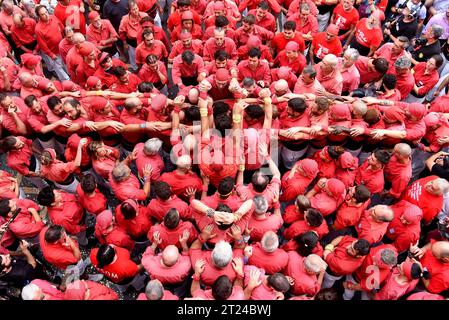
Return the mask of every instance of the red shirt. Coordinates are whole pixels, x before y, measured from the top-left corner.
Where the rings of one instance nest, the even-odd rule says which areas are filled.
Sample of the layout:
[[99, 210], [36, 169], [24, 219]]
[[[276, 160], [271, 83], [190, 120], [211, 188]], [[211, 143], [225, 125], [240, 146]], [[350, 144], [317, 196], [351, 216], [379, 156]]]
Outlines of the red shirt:
[[390, 194], [396, 198], [399, 198], [401, 194], [406, 188], [411, 178], [412, 174], [412, 165], [411, 160], [407, 163], [403, 164], [398, 161], [396, 156], [394, 154], [388, 163], [385, 167], [385, 177], [387, 181], [391, 182], [392, 186], [390, 190]]
[[136, 51], [136, 63], [139, 65], [143, 65], [145, 62], [147, 56], [151, 54], [153, 54], [157, 56], [158, 60], [161, 60], [168, 57], [168, 53], [166, 48], [164, 44], [160, 41], [155, 39], [151, 47], [147, 47], [145, 43], [143, 42], [137, 46]]
[[265, 278], [266, 280], [265, 270], [263, 269], [258, 268], [254, 266], [253, 266], [248, 265], [244, 266], [244, 285], [247, 286], [249, 281], [250, 275], [251, 270], [259, 270], [261, 273], [259, 279], [262, 283], [252, 291], [251, 297], [250, 300], [276, 300], [277, 297], [276, 292], [273, 288], [267, 286], [264, 282]]
[[431, 222], [441, 210], [443, 206], [443, 196], [438, 196], [431, 194], [426, 190], [425, 185], [428, 182], [437, 178], [438, 177], [433, 175], [423, 178], [416, 181], [407, 188], [402, 198], [402, 199], [420, 207], [423, 212], [423, 221], [427, 224]]
[[115, 148], [105, 146], [106, 149], [111, 150], [112, 153], [107, 156], [108, 157], [100, 158], [93, 158], [92, 161], [92, 165], [96, 173], [98, 174], [106, 180], [109, 179], [109, 176], [116, 164], [116, 162], [119, 157], [119, 151]]
[[[32, 130], [28, 123], [27, 119], [29, 114], [29, 109], [21, 98], [13, 96], [11, 98], [15, 106], [17, 107], [16, 114], [20, 120], [24, 123], [26, 127], [27, 133], [31, 133]], [[17, 136], [22, 135], [17, 129], [16, 123], [13, 117], [2, 107], [0, 109], [0, 114], [3, 118], [1, 123], [2, 127], [6, 129], [11, 134]]]
[[156, 198], [152, 199], [148, 205], [148, 213], [149, 217], [150, 217], [160, 223], [169, 209], [174, 208], [178, 210], [181, 219], [186, 220], [190, 219], [191, 216], [190, 209], [187, 203], [178, 198], [176, 195], [172, 195], [168, 200], [164, 201], [160, 199]]
[[130, 13], [122, 17], [119, 28], [118, 32], [121, 40], [125, 42], [127, 38], [133, 39], [137, 39], [137, 35], [141, 32], [142, 28], [139, 22], [144, 17], [149, 16], [145, 13], [141, 12], [139, 12], [139, 16], [137, 19], [133, 17], [130, 17]]
[[323, 220], [322, 224], [321, 225], [317, 227], [313, 227], [309, 226], [307, 222], [304, 220], [298, 220], [300, 221], [295, 221], [291, 226], [284, 230], [284, 237], [288, 240], [289, 240], [297, 236], [309, 231], [315, 231], [320, 239], [325, 235], [329, 233], [329, 230], [326, 221]]
[[299, 220], [304, 220], [304, 214], [297, 209], [296, 205], [292, 204], [292, 205], [287, 206], [283, 215], [284, 223], [287, 224], [291, 224], [296, 221]]
[[314, 49], [313, 52], [317, 58], [322, 59], [328, 54], [333, 54], [337, 56], [337, 57], [341, 55], [342, 51], [342, 47], [341, 42], [337, 36], [330, 42], [326, 40], [327, 32], [320, 32], [313, 37], [312, 44]]
[[327, 92], [339, 95], [341, 95], [343, 87], [343, 78], [341, 74], [338, 69], [334, 69], [330, 74], [326, 75], [323, 74], [320, 66], [322, 63], [321, 61], [319, 64], [315, 65], [315, 69], [317, 72], [316, 81], [317, 79]]
[[171, 186], [172, 193], [178, 196], [183, 195], [188, 188], [193, 188], [197, 190], [202, 190], [202, 182], [200, 178], [196, 174], [192, 172], [185, 174], [179, 174], [175, 171], [171, 172], [167, 172], [162, 174], [160, 180], [167, 183]]
[[54, 10], [54, 15], [60, 20], [63, 25], [68, 26], [72, 26], [75, 31], [79, 31], [83, 34], [86, 34], [86, 23], [84, 13], [80, 11], [81, 1], [79, 0], [70, 0], [68, 6], [63, 6], [59, 1]]
[[371, 70], [368, 69], [368, 62], [371, 58], [360, 56], [355, 63], [355, 65], [359, 72], [360, 76], [360, 84], [364, 84], [372, 82], [377, 81], [382, 77], [382, 74], [378, 73], [375, 69], [371, 71]]
[[401, 94], [401, 100], [405, 99], [413, 89], [415, 82], [412, 72], [407, 72], [406, 74], [400, 75], [398, 75], [395, 70], [393, 73], [396, 77], [397, 78], [396, 89], [397, 87]]
[[365, 210], [361, 217], [359, 223], [355, 226], [358, 234], [359, 238], [363, 238], [372, 244], [379, 242], [386, 233], [388, 226], [388, 222], [381, 222], [374, 220], [371, 214], [373, 210]]
[[367, 18], [363, 18], [357, 23], [355, 33], [355, 38], [357, 42], [361, 45], [365, 47], [374, 47], [378, 48], [383, 40], [383, 34], [381, 28], [374, 28], [370, 30], [366, 27], [367, 22]]
[[[437, 259], [433, 254], [431, 248], [424, 253], [424, 255], [420, 260], [421, 265], [427, 268], [431, 276], [427, 290], [431, 293], [441, 293], [449, 288], [449, 263], [445, 263]], [[431, 240], [432, 245], [436, 241]]]
[[111, 264], [108, 265], [101, 268], [98, 267], [98, 262], [97, 258], [98, 248], [94, 248], [91, 250], [90, 257], [92, 265], [101, 273], [105, 275], [109, 280], [115, 283], [119, 283], [127, 279], [130, 279], [135, 276], [138, 272], [138, 267], [135, 262], [130, 259], [130, 253], [128, 250], [115, 246], [116, 256]]
[[[17, 238], [22, 239], [31, 238], [37, 236], [44, 226], [44, 224], [42, 221], [36, 222], [31, 214], [27, 209], [32, 208], [39, 212], [39, 207], [34, 201], [26, 199], [15, 199], [17, 207], [21, 209], [21, 211], [14, 221], [9, 225], [9, 229]], [[3, 245], [8, 246], [5, 242]]]
[[[68, 266], [72, 265], [77, 264], [79, 260], [74, 256], [70, 247], [63, 246], [61, 243], [50, 244], [45, 241], [45, 233], [49, 227], [44, 227], [41, 231], [39, 235], [39, 244], [42, 251], [44, 257], [47, 262], [55, 266], [60, 269], [65, 270]], [[78, 247], [78, 243], [76, 239], [72, 239], [76, 247]]]
[[115, 213], [115, 217], [118, 225], [125, 230], [127, 234], [129, 234], [133, 239], [138, 238], [146, 235], [152, 224], [151, 223], [148, 216], [148, 209], [145, 207], [139, 206], [138, 210], [135, 217], [131, 219], [125, 219], [125, 218], [121, 211], [121, 205], [116, 207]]
[[389, 65], [389, 69], [388, 69], [387, 73], [394, 73], [395, 69], [394, 64], [399, 57], [405, 56], [406, 51], [404, 50], [403, 50], [398, 54], [397, 55], [393, 54], [392, 49], [394, 45], [393, 43], [386, 43], [380, 47], [375, 53], [376, 58], [384, 58], [388, 61]]
[[417, 207], [406, 200], [402, 200], [395, 204], [390, 206], [394, 213], [394, 219], [389, 223], [386, 235], [388, 238], [394, 241], [393, 244], [396, 248], [398, 252], [402, 252], [408, 250], [411, 244], [415, 244], [420, 237], [421, 228], [420, 225], [420, 221], [410, 224], [406, 225], [402, 223], [400, 219], [404, 212], [408, 207]]
[[320, 289], [317, 275], [313, 274], [309, 274], [306, 270], [304, 264], [304, 257], [300, 256], [297, 252], [293, 251], [288, 251], [288, 255], [289, 259], [285, 274], [289, 276], [295, 280], [293, 285], [290, 291], [295, 295], [301, 295], [306, 294], [310, 296], [316, 295]]
[[120, 201], [124, 201], [128, 199], [141, 200], [145, 200], [147, 197], [143, 189], [140, 189], [140, 184], [137, 178], [132, 174], [130, 176], [127, 180], [119, 182], [114, 181], [111, 174], [109, 180], [112, 190], [116, 196]]
[[268, 62], [261, 60], [259, 60], [259, 64], [255, 70], [254, 70], [249, 67], [249, 63], [248, 60], [244, 60], [246, 61], [242, 61], [238, 64], [239, 76], [238, 78], [240, 82], [241, 81], [246, 77], [248, 77], [253, 78], [256, 82], [259, 81], [264, 81], [264, 85], [269, 85], [271, 82], [271, 75], [270, 68]]
[[[145, 63], [139, 71], [138, 76], [142, 81], [150, 82], [154, 84], [161, 82], [161, 80], [157, 72], [153, 70], [146, 64]], [[165, 84], [168, 82], [168, 78], [167, 71], [165, 65], [162, 61], [158, 61], [159, 69], [161, 73], [165, 76], [165, 81], [161, 84]]]
[[[112, 289], [106, 286], [96, 282], [88, 280], [76, 280], [68, 285], [65, 291], [64, 296], [64, 300], [119, 300], [118, 294]], [[80, 288], [84, 288], [87, 290], [80, 290]], [[86, 298], [86, 291], [88, 292], [88, 296]]]
[[102, 194], [98, 188], [95, 189], [93, 196], [86, 195], [82, 189], [80, 184], [78, 184], [76, 191], [77, 196], [80, 203], [83, 208], [89, 212], [96, 215], [107, 209], [107, 201], [106, 197]]
[[300, 17], [299, 13], [295, 13], [288, 18], [289, 21], [294, 21], [296, 24], [296, 31], [300, 32], [302, 34], [306, 34], [310, 33], [313, 37], [314, 36], [318, 33], [319, 28], [317, 18], [314, 16], [309, 14], [305, 23], [303, 23]]
[[326, 257], [325, 261], [332, 272], [338, 276], [350, 275], [361, 266], [363, 262], [365, 257], [353, 257], [347, 254], [347, 250], [351, 245], [351, 244], [358, 239], [348, 236], [344, 236], [340, 242], [335, 248], [336, 249]]
[[32, 148], [32, 140], [26, 138], [19, 135], [18, 139], [25, 143], [22, 149], [17, 150], [13, 149], [8, 152], [6, 160], [8, 167], [12, 169], [25, 176], [29, 174], [30, 159], [33, 155]]
[[188, 254], [180, 254], [178, 259], [175, 264], [169, 267], [162, 263], [162, 253], [156, 255], [149, 246], [144, 253], [142, 257], [141, 262], [144, 267], [151, 276], [152, 279], [156, 279], [160, 281], [163, 285], [174, 285], [179, 284], [186, 280], [189, 275], [192, 268], [190, 258]]
[[418, 92], [418, 96], [423, 96], [428, 92], [435, 86], [439, 79], [439, 74], [437, 69], [428, 74], [425, 74], [426, 64], [426, 62], [419, 62], [413, 69], [414, 72], [413, 75], [415, 79], [415, 83], [419, 88]]
[[[163, 292], [163, 296], [162, 296], [161, 300], [179, 300], [179, 297], [178, 297], [169, 291], [168, 290], [164, 290]], [[148, 299], [145, 294], [146, 293], [140, 293], [137, 298], [136, 300], [142, 301], [148, 301]]]
[[256, 14], [257, 9], [253, 9], [248, 12], [248, 14], [253, 14], [256, 18], [256, 25], [260, 26], [274, 33], [276, 30], [276, 21], [274, 15], [269, 12], [266, 13], [264, 17], [260, 20], [258, 20], [258, 18]]
[[36, 41], [36, 36], [35, 32], [36, 22], [33, 18], [23, 17], [23, 23], [24, 23], [23, 27], [19, 27], [14, 24], [11, 27], [11, 36], [17, 47], [19, 47], [25, 44], [26, 45], [30, 44]]
[[384, 187], [384, 178], [383, 169], [381, 168], [375, 171], [370, 168], [367, 159], [357, 170], [355, 181], [356, 184], [363, 184], [373, 194], [383, 191]]
[[46, 55], [51, 56], [59, 54], [59, 44], [63, 38], [63, 31], [64, 27], [60, 21], [54, 16], [50, 15], [48, 22], [44, 22], [40, 21], [36, 24], [35, 32], [37, 37], [37, 41], [40, 48]]
[[98, 224], [96, 224], [95, 229], [95, 235], [98, 240], [100, 244], [109, 244], [124, 248], [130, 251], [134, 248], [135, 243], [122, 227], [114, 224], [113, 229], [106, 234], [101, 233], [100, 229], [98, 228]]
[[12, 190], [11, 189], [11, 185], [12, 187], [13, 183], [10, 178], [14, 178], [11, 174], [5, 171], [1, 170], [0, 171], [0, 199], [7, 199], [14, 198], [16, 197], [16, 193]]
[[334, 17], [333, 19], [333, 23], [336, 24], [340, 31], [348, 31], [352, 26], [356, 26], [356, 25], [359, 20], [359, 14], [357, 9], [353, 8], [348, 12], [343, 9], [343, 7], [342, 3], [339, 3], [334, 9], [333, 13]]
[[372, 248], [369, 253], [365, 258], [362, 265], [356, 270], [355, 275], [358, 280], [361, 286], [362, 290], [370, 292], [374, 289], [379, 289], [381, 285], [391, 273], [391, 268], [388, 266], [380, 266], [375, 264], [374, 258], [378, 253], [386, 249], [389, 249], [393, 251], [397, 254], [396, 248], [389, 244], [382, 244], [382, 245]]
[[203, 45], [201, 40], [197, 39], [192, 39], [191, 44], [191, 46], [187, 48], [183, 45], [182, 41], [178, 40], [179, 41], [174, 42], [169, 55], [169, 59], [173, 59], [177, 56], [181, 54], [185, 51], [188, 50], [198, 55], [202, 55], [203, 51]]
[[251, 235], [251, 239], [256, 242], [261, 240], [264, 234], [268, 231], [272, 231], [276, 233], [280, 228], [283, 224], [282, 216], [273, 214], [266, 213], [266, 217], [262, 220], [256, 219], [257, 214], [253, 213], [248, 223], [248, 229], [252, 230]]
[[[174, 29], [177, 26], [181, 25], [182, 20], [181, 19], [182, 12], [181, 14], [178, 9], [172, 13], [170, 15], [167, 21], [167, 26], [170, 31]], [[193, 14], [193, 18], [194, 24], [201, 25], [201, 18], [199, 14], [195, 11], [193, 10], [188, 10]]]
[[197, 77], [201, 73], [205, 72], [204, 63], [203, 59], [200, 56], [196, 55], [191, 65], [188, 65], [182, 61], [182, 57], [178, 56], [174, 59], [173, 64], [172, 71], [173, 83], [179, 84], [181, 88], [183, 86], [181, 77]]
[[134, 150], [137, 151], [137, 155], [136, 164], [139, 176], [143, 178], [143, 168], [147, 165], [151, 165], [152, 169], [152, 173], [151, 178], [152, 181], [156, 181], [160, 178], [161, 172], [164, 168], [164, 163], [162, 157], [158, 154], [152, 156], [146, 155], [143, 151], [144, 143], [140, 143], [135, 146]]
[[336, 213], [336, 219], [334, 223], [334, 229], [340, 230], [350, 226], [355, 226], [360, 219], [362, 214], [370, 203], [370, 201], [366, 201], [365, 203], [360, 206], [350, 204], [348, 201], [344, 201], [338, 209]]
[[269, 31], [264, 28], [257, 25], [254, 25], [254, 29], [249, 33], [248, 32], [243, 30], [243, 27], [238, 28], [235, 33], [236, 43], [239, 46], [246, 45], [246, 44], [248, 40], [251, 35], [257, 36], [261, 41], [263, 43], [265, 43], [273, 38], [274, 34], [273, 32]]
[[204, 61], [214, 61], [214, 55], [217, 50], [221, 50], [225, 51], [229, 55], [232, 60], [236, 60], [237, 56], [237, 47], [234, 41], [231, 39], [227, 37], [224, 38], [224, 43], [219, 47], [216, 43], [215, 39], [213, 37], [209, 39], [204, 43], [203, 56]]
[[271, 46], [275, 52], [275, 53], [279, 53], [280, 51], [284, 50], [286, 46], [289, 41], [294, 41], [298, 43], [300, 52], [304, 52], [305, 48], [305, 45], [304, 40], [301, 34], [302, 33], [296, 32], [294, 37], [291, 39], [286, 39], [283, 33], [279, 33], [275, 35], [271, 43]]
[[[105, 41], [110, 39], [114, 37], [118, 39], [119, 37], [116, 31], [113, 27], [109, 20], [103, 19], [101, 21], [101, 25], [100, 29], [95, 28], [92, 23], [89, 25], [87, 29], [87, 34], [86, 34], [88, 41], [95, 44], [96, 45], [104, 46]], [[110, 44], [106, 47], [110, 47], [114, 44]]]
[[[203, 284], [210, 287], [219, 276], [226, 275], [233, 283], [237, 276], [232, 266], [232, 263], [229, 263], [226, 267], [222, 268], [218, 268], [213, 264], [211, 256], [213, 251], [203, 251], [200, 249], [190, 249], [190, 253], [191, 265], [194, 266], [197, 260], [202, 259], [206, 260], [206, 265], [204, 271], [201, 275], [201, 280]], [[233, 257], [242, 259], [243, 253], [241, 249], [233, 249]]]
[[295, 60], [291, 61], [287, 58], [285, 49], [278, 54], [274, 62], [274, 65], [279, 66], [286, 66], [291, 68], [293, 73], [296, 75], [300, 75], [302, 71], [306, 65], [306, 60], [303, 54], [299, 53], [298, 57]]
[[315, 177], [311, 177], [309, 178], [302, 175], [296, 171], [293, 177], [289, 179], [290, 170], [283, 175], [282, 180], [282, 185], [281, 183], [282, 190], [281, 201], [290, 201], [295, 199], [299, 195], [304, 194], [307, 188], [311, 183]]
[[408, 282], [402, 283], [398, 283], [396, 279], [401, 275], [397, 267], [395, 267], [385, 281], [385, 283], [378, 292], [374, 295], [374, 300], [397, 300], [401, 297], [415, 288], [419, 281], [419, 278]]
[[198, 233], [193, 225], [190, 221], [180, 221], [177, 227], [173, 229], [169, 229], [162, 223], [153, 226], [149, 229], [147, 237], [152, 241], [153, 239], [153, 235], [157, 230], [160, 234], [160, 236], [162, 243], [158, 246], [161, 250], [165, 249], [168, 245], [175, 245], [181, 249], [181, 245], [179, 242], [179, 238], [185, 230], [189, 231], [190, 235], [187, 243], [189, 245], [198, 237]]
[[[260, 242], [256, 242], [252, 247], [252, 254], [249, 259], [248, 264], [264, 269], [267, 274], [273, 274], [278, 272], [282, 272], [287, 265], [289, 261], [289, 255], [282, 249], [277, 249], [273, 252], [266, 252], [261, 246]], [[252, 233], [251, 236], [252, 239]]]
[[[192, 297], [196, 298], [200, 298], [204, 300], [215, 300], [212, 293], [212, 289], [205, 290], [199, 289], [195, 291], [194, 291], [192, 295]], [[243, 288], [239, 286], [233, 286], [232, 292], [230, 296], [226, 299], [229, 300], [245, 300], [245, 297], [244, 293]]]
[[75, 195], [58, 190], [61, 196], [62, 200], [61, 204], [59, 206], [55, 206], [47, 207], [48, 213], [53, 224], [57, 224], [63, 226], [67, 233], [74, 235], [84, 230], [86, 226], [81, 226], [82, 221], [84, 216], [84, 209], [83, 209]]

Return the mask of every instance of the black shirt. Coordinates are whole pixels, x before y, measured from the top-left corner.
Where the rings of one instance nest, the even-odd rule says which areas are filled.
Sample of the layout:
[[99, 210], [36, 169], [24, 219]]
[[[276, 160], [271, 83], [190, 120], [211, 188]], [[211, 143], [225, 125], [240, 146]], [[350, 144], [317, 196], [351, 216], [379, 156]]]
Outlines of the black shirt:
[[449, 180], [449, 168], [436, 164], [435, 163], [432, 167], [431, 173], [432, 175], [436, 175], [441, 178], [443, 178], [447, 180]]
[[14, 284], [18, 287], [23, 287], [27, 281], [33, 280], [35, 277], [35, 270], [32, 265], [29, 264], [25, 259], [19, 258], [11, 257], [11, 263], [12, 269], [8, 273], [0, 275], [0, 280], [3, 281]]
[[115, 2], [110, 0], [107, 0], [104, 5], [103, 8], [103, 19], [106, 19], [110, 21], [112, 25], [118, 33], [118, 31], [121, 20], [124, 15], [128, 14], [129, 9], [128, 8], [128, 0], [120, 0], [119, 2]]
[[417, 19], [414, 19], [413, 21], [405, 23], [401, 17], [391, 29], [391, 33], [394, 37], [403, 36], [408, 37], [406, 38], [411, 39], [415, 37], [418, 27], [418, 23]]
[[439, 55], [441, 52], [441, 46], [439, 41], [437, 41], [430, 45], [425, 45], [411, 52], [412, 54], [413, 59], [414, 59], [419, 62], [425, 62], [430, 59], [433, 55]]

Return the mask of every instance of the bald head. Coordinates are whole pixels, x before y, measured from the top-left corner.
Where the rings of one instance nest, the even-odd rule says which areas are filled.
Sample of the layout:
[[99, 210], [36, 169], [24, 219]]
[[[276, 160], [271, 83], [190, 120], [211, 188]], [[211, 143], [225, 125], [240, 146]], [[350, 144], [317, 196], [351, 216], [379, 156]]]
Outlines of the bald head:
[[75, 45], [78, 45], [86, 41], [86, 40], [83, 34], [76, 32], [78, 33], [74, 33], [72, 40]]
[[442, 260], [447, 263], [449, 262], [449, 242], [447, 241], [440, 241], [433, 243], [431, 249], [432, 247], [432, 252], [435, 257], [440, 260]]
[[378, 205], [372, 208], [374, 215], [375, 219], [381, 222], [389, 222], [393, 220], [394, 216], [393, 210], [388, 206], [386, 205]]
[[33, 79], [31, 74], [27, 72], [24, 72], [19, 75], [19, 81], [23, 84], [27, 83]]
[[190, 156], [188, 155], [184, 155], [180, 157], [179, 157], [176, 163], [176, 165], [178, 168], [179, 169], [187, 170], [191, 167], [192, 163], [192, 160]]
[[275, 251], [278, 248], [279, 244], [279, 240], [277, 234], [272, 231], [267, 231], [263, 236], [261, 241], [261, 245], [264, 251], [271, 253]]
[[359, 100], [357, 100], [352, 104], [352, 108], [353, 114], [361, 118], [366, 114], [367, 110], [367, 105], [363, 102]]
[[13, 17], [13, 23], [16, 25], [21, 25], [23, 20], [23, 16], [20, 14], [14, 14]]
[[402, 157], [410, 157], [411, 155], [412, 150], [410, 146], [408, 144], [402, 143], [397, 143], [394, 148], [394, 152], [401, 156]]
[[169, 245], [163, 250], [162, 255], [162, 260], [165, 266], [170, 267], [174, 265], [178, 261], [179, 257], [179, 251], [177, 247], [173, 245]]
[[214, 31], [214, 36], [217, 37], [225, 36], [225, 30], [221, 28], [216, 28]]
[[282, 79], [278, 80], [275, 84], [275, 90], [280, 92], [282, 91], [286, 91], [288, 88], [288, 84], [286, 80]]

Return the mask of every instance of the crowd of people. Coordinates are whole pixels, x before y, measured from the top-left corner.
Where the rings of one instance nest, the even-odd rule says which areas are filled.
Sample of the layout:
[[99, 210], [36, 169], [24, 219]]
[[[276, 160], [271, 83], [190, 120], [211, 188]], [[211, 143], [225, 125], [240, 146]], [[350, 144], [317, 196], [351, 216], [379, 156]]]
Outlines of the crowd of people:
[[449, 61], [449, 0], [382, 0], [98, 0], [2, 0], [0, 6], [0, 147], [6, 170], [0, 170], [0, 290], [1, 299], [46, 300], [193, 300], [340, 300], [443, 300], [449, 297]]

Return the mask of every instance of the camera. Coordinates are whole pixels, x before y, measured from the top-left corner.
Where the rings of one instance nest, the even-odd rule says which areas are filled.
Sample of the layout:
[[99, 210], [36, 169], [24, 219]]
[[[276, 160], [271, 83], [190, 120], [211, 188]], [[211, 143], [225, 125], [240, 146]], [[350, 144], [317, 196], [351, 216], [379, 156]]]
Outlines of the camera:
[[427, 40], [423, 38], [415, 38], [414, 41], [414, 47], [420, 47], [424, 46], [427, 42]]

